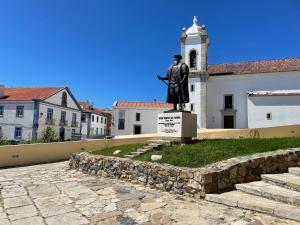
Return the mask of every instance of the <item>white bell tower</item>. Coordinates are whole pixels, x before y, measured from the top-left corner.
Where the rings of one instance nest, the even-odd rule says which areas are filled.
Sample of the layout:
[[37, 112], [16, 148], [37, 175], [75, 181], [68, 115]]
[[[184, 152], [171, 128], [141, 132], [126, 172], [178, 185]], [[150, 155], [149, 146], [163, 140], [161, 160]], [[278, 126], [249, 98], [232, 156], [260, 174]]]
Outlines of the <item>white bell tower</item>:
[[189, 77], [189, 90], [190, 102], [187, 106], [190, 110], [197, 114], [197, 128], [206, 128], [207, 109], [206, 105], [207, 99], [207, 82], [209, 78], [209, 75], [207, 71], [207, 60], [209, 40], [207, 34], [205, 25], [199, 26], [196, 15], [193, 20], [193, 25], [188, 29], [183, 28], [180, 39], [181, 43], [181, 54], [185, 63], [189, 66], [190, 70]]
[[189, 66], [190, 70], [205, 71], [207, 70], [207, 60], [208, 40], [208, 36], [206, 30], [205, 25], [199, 26], [198, 23], [196, 15], [195, 17], [194, 15], [193, 24], [191, 27], [186, 30], [185, 28], [182, 29], [181, 38], [181, 53], [183, 57], [184, 62]]

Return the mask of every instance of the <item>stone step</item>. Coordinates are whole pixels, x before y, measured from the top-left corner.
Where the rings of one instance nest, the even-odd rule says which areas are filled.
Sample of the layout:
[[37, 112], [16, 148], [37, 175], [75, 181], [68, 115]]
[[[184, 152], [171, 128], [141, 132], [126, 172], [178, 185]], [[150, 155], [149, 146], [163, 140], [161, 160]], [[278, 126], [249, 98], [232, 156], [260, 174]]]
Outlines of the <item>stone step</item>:
[[139, 152], [144, 153], [148, 151], [148, 149], [146, 149], [140, 148], [142, 149], [138, 149], [135, 151]]
[[150, 150], [148, 149], [153, 149], [153, 146], [143, 146], [143, 150], [144, 149]]
[[266, 182], [271, 183], [284, 187], [297, 191], [300, 191], [300, 178], [299, 176], [288, 173], [285, 173], [281, 174], [262, 174], [261, 176], [262, 180]]
[[207, 194], [205, 198], [208, 201], [222, 204], [234, 207], [242, 208], [268, 214], [282, 218], [295, 220], [300, 222], [300, 207], [294, 206], [287, 204], [277, 202], [273, 200], [267, 199], [262, 197], [249, 194], [237, 191], [232, 191], [227, 193], [219, 194]]
[[153, 148], [158, 148], [164, 145], [160, 144], [151, 143], [147, 145], [150, 146]]
[[124, 155], [125, 158], [130, 158], [131, 159], [135, 157], [135, 155]]
[[262, 181], [256, 181], [258, 182], [254, 182], [242, 184], [236, 184], [235, 186], [238, 191], [241, 191], [250, 194], [252, 194], [273, 200], [297, 206], [300, 206], [300, 192], [291, 190], [283, 187], [278, 186]]
[[161, 139], [157, 140], [148, 140], [147, 143], [151, 144], [149, 143], [153, 143], [158, 144], [156, 143], [161, 144], [171, 144], [171, 141], [167, 140], [164, 140]]
[[142, 152], [132, 152], [129, 154], [137, 156], [142, 154]]
[[290, 167], [289, 169], [289, 173], [295, 175], [300, 176], [300, 167]]

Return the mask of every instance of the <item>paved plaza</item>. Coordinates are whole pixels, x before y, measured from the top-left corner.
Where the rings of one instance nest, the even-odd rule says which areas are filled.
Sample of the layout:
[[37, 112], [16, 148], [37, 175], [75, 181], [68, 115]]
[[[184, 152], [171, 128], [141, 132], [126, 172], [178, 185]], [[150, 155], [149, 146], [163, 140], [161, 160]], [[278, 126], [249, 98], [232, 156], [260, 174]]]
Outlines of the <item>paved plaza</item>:
[[258, 225], [293, 224], [299, 224], [292, 221], [280, 219], [246, 210], [242, 210], [183, 196], [176, 196], [165, 192], [161, 192], [139, 185], [135, 185], [116, 180], [87, 175], [80, 172], [68, 169], [68, 162], [61, 162], [6, 169], [0, 169], [0, 225], [6, 225], [10, 224], [17, 225], [38, 225], [42, 224], [55, 225], [99, 224], [104, 225], [129, 225], [133, 224], [154, 225], [180, 224], [184, 225], [195, 224], [199, 225], [206, 224]]

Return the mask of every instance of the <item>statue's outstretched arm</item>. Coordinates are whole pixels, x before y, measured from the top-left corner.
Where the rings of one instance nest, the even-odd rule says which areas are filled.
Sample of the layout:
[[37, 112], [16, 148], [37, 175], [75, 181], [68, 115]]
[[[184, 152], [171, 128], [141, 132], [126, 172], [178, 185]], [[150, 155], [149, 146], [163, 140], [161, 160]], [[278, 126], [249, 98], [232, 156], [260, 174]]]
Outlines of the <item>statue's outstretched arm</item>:
[[163, 77], [158, 75], [157, 78], [160, 80], [168, 80], [168, 76]]

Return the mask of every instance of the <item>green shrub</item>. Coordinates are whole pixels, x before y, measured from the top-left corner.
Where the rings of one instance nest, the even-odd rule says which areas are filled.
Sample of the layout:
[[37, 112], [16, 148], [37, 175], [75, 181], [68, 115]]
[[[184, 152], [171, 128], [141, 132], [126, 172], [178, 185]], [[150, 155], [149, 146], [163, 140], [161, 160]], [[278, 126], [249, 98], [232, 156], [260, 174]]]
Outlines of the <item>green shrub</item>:
[[54, 142], [58, 140], [56, 139], [58, 139], [56, 134], [54, 130], [55, 129], [53, 129], [50, 127], [46, 127], [42, 132], [40, 140], [40, 142], [46, 143], [50, 142]]
[[8, 143], [8, 142], [5, 137], [1, 134], [0, 135], [0, 145], [7, 145]]

